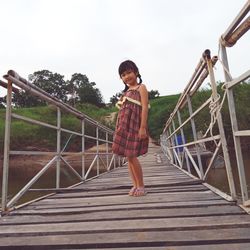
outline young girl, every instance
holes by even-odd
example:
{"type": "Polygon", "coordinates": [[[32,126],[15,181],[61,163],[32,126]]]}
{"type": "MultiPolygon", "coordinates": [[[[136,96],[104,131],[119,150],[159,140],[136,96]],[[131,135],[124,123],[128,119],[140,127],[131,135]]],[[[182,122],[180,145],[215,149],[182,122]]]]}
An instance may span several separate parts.
{"type": "Polygon", "coordinates": [[[117,104],[120,109],[117,120],[116,128],[112,148],[114,154],[127,157],[129,172],[132,180],[133,186],[129,192],[129,196],[141,196],[146,195],[144,186],[142,169],[137,157],[148,152],[148,133],[147,129],[148,107],[148,92],[145,85],[142,82],[141,76],[135,63],[129,60],[128,60],[121,63],[119,67],[119,74],[125,86],[123,94],[117,104]],[[139,79],[139,82],[136,80],[139,79]]]}

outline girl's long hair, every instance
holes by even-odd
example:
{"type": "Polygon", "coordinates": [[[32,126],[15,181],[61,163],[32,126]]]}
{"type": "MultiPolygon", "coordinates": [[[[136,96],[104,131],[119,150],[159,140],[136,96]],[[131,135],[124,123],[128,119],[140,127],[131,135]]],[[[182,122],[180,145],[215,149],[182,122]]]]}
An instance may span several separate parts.
{"type": "MultiPolygon", "coordinates": [[[[139,72],[139,70],[135,63],[134,62],[130,60],[125,60],[127,61],[122,62],[119,67],[118,71],[121,78],[122,73],[123,73],[128,70],[132,70],[137,76],[139,79],[139,84],[143,83],[142,82],[141,76],[139,72]]],[[[126,92],[129,88],[126,84],[124,81],[125,87],[123,91],[124,92],[126,92]]]]}

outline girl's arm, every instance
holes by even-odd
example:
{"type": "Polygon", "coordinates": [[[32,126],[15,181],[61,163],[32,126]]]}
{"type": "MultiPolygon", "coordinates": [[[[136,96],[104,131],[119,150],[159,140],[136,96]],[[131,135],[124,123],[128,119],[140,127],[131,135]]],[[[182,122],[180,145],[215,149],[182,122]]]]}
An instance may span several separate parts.
{"type": "Polygon", "coordinates": [[[145,85],[143,84],[142,83],[139,89],[140,94],[141,98],[142,111],[141,118],[141,122],[139,132],[139,138],[142,139],[146,138],[148,136],[147,133],[147,128],[148,110],[148,92],[145,85]]]}

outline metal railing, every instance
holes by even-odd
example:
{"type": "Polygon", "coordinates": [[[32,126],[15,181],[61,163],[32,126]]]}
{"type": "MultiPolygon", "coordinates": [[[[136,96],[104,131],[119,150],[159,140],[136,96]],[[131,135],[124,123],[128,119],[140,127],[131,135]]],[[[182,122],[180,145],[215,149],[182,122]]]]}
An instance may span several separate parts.
{"type": "Polygon", "coordinates": [[[226,47],[234,45],[250,28],[250,17],[246,17],[250,10],[250,1],[248,0],[243,8],[224,34],[220,37],[220,48],[222,59],[217,56],[211,57],[209,50],[205,50],[188,84],[179,99],[175,108],[167,121],[161,137],[161,145],[164,152],[173,164],[182,169],[193,176],[205,181],[209,172],[218,156],[220,150],[222,150],[230,192],[230,196],[220,190],[207,184],[212,189],[227,199],[232,200],[236,200],[235,178],[233,174],[223,123],[221,109],[224,102],[227,99],[230,116],[239,175],[242,199],[242,203],[245,207],[250,205],[247,188],[247,184],[240,140],[244,136],[250,136],[250,130],[239,130],[235,106],[235,98],[232,91],[234,87],[250,77],[250,70],[232,80],[229,69],[227,56],[226,47]],[[211,95],[200,107],[193,111],[192,100],[192,96],[196,94],[204,81],[208,76],[211,88],[211,95]],[[219,59],[222,64],[225,77],[224,89],[225,93],[221,101],[217,91],[217,85],[215,79],[213,67],[219,59]],[[195,119],[201,112],[210,112],[211,116],[205,135],[199,136],[196,127],[195,119]],[[205,169],[202,159],[205,154],[210,154],[210,160],[205,169]],[[214,152],[204,149],[204,145],[213,143],[214,152]],[[182,118],[188,111],[188,118],[183,123],[182,118]],[[192,136],[185,134],[185,129],[192,132],[192,136]],[[189,137],[187,144],[185,136],[189,137]],[[216,134],[212,133],[216,130],[216,134]]]}
{"type": "Polygon", "coordinates": [[[10,70],[4,77],[8,82],[1,81],[1,85],[7,88],[5,129],[4,148],[3,168],[2,185],[2,213],[10,210],[15,209],[15,205],[26,192],[31,190],[31,188],[47,170],[56,165],[56,173],[55,188],[41,189],[35,191],[47,190],[48,191],[58,191],[63,189],[60,184],[61,162],[79,179],[79,182],[69,188],[77,185],[87,180],[94,166],[96,167],[96,176],[100,176],[100,166],[104,167],[108,172],[111,168],[115,168],[124,164],[124,159],[117,156],[113,155],[110,149],[110,145],[112,144],[113,130],[103,125],[69,105],[54,97],[18,75],[15,71],[10,70]],[[10,149],[11,137],[11,128],[12,118],[51,129],[55,131],[57,140],[56,145],[56,152],[26,151],[15,151],[10,149]],[[8,202],[8,187],[9,165],[10,157],[15,155],[46,155],[53,158],[16,194],[8,202]],[[15,114],[12,105],[12,92],[18,92],[19,90],[12,85],[15,85],[24,90],[31,95],[35,96],[41,100],[45,101],[53,106],[57,109],[56,125],[30,118],[21,115],[15,114]],[[61,122],[61,113],[62,111],[75,117],[81,122],[81,132],[63,128],[61,122]],[[81,138],[81,152],[64,152],[73,135],[81,138]],[[81,174],[79,174],[67,160],[64,156],[77,156],[81,157],[81,174]],[[89,152],[85,150],[85,143],[87,139],[93,141],[96,146],[96,152],[89,152]],[[64,147],[61,147],[62,132],[66,133],[70,135],[64,147]],[[90,155],[94,156],[94,158],[89,166],[86,167],[85,156],[90,155]],[[95,135],[88,133],[86,130],[87,125],[95,131],[95,135]],[[105,150],[98,150],[101,143],[105,145],[105,150]]]}

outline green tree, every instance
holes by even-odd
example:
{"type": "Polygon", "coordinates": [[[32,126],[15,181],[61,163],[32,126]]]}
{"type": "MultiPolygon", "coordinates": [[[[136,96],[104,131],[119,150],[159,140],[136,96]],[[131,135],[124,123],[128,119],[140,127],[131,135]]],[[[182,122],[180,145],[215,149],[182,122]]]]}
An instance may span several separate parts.
{"type": "Polygon", "coordinates": [[[55,97],[65,102],[67,101],[67,93],[68,95],[67,83],[64,79],[64,76],[57,73],[52,73],[51,71],[47,70],[43,70],[41,71],[37,71],[30,75],[29,76],[29,81],[45,91],[54,97],[55,97]]]}
{"type": "Polygon", "coordinates": [[[110,98],[110,102],[112,106],[113,105],[114,106],[117,102],[122,94],[122,92],[119,92],[117,93],[110,98]]]}
{"type": "MultiPolygon", "coordinates": [[[[67,85],[65,81],[63,76],[57,73],[52,73],[51,71],[45,70],[40,70],[42,71],[37,71],[30,75],[29,76],[29,82],[33,83],[36,86],[40,88],[48,93],[52,96],[62,100],[63,102],[67,101],[67,85]]],[[[35,96],[31,95],[27,92],[23,90],[21,90],[18,92],[13,94],[13,103],[18,107],[29,107],[46,105],[46,102],[41,100],[35,96]]]]}
{"type": "Polygon", "coordinates": [[[160,93],[159,94],[158,90],[152,90],[148,92],[148,95],[149,99],[153,99],[159,97],[160,93]]]}
{"type": "Polygon", "coordinates": [[[4,97],[0,97],[0,108],[5,108],[4,104],[5,102],[4,98],[5,99],[4,97]]]}
{"type": "Polygon", "coordinates": [[[104,105],[103,98],[99,89],[95,87],[96,83],[94,82],[89,82],[89,80],[87,76],[80,73],[76,73],[72,75],[71,79],[68,83],[68,92],[70,93],[71,97],[70,96],[69,101],[72,105],[78,102],[81,103],[90,103],[100,107],[104,105]]]}
{"type": "Polygon", "coordinates": [[[16,107],[27,107],[42,106],[46,105],[46,102],[41,100],[38,98],[29,94],[29,93],[23,90],[18,91],[20,92],[13,93],[13,97],[12,102],[16,107]]]}

